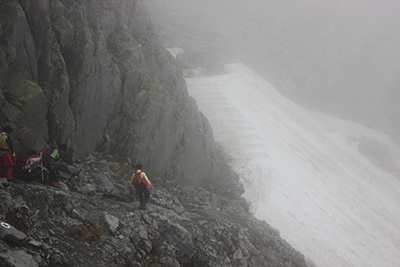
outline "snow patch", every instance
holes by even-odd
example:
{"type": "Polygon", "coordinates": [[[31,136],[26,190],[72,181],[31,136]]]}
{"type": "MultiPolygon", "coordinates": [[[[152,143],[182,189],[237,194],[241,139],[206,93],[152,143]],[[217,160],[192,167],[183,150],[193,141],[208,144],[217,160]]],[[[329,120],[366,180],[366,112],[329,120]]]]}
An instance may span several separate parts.
{"type": "Polygon", "coordinates": [[[260,220],[265,220],[280,231],[285,239],[317,266],[397,266],[400,261],[400,185],[397,172],[400,168],[400,148],[386,135],[358,124],[308,110],[292,102],[281,95],[266,81],[242,64],[226,65],[227,74],[209,77],[199,77],[186,79],[190,95],[195,98],[200,109],[211,123],[216,141],[221,144],[231,160],[230,164],[240,176],[245,188],[244,197],[252,203],[252,211],[260,220]],[[378,158],[374,156],[377,152],[381,153],[378,158]]]}

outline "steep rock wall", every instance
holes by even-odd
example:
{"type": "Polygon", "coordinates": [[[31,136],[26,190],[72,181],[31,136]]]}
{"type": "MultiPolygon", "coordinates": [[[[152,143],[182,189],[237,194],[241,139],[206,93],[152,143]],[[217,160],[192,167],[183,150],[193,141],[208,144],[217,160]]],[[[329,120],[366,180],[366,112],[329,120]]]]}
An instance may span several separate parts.
{"type": "Polygon", "coordinates": [[[24,152],[30,148],[40,149],[48,139],[67,144],[77,158],[96,150],[119,153],[130,156],[136,162],[142,162],[152,175],[176,177],[199,184],[204,184],[221,174],[226,165],[218,158],[210,126],[198,109],[196,103],[188,94],[180,69],[176,67],[173,57],[162,47],[154,31],[146,9],[141,1],[115,0],[18,0],[1,0],[0,8],[0,126],[10,125],[16,128],[12,136],[17,152],[24,152]]]}

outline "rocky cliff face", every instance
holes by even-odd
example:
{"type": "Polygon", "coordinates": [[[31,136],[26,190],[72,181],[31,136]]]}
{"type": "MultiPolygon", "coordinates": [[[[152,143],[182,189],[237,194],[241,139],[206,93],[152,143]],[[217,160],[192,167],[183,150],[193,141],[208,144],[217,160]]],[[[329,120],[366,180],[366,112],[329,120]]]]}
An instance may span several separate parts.
{"type": "Polygon", "coordinates": [[[12,135],[14,145],[18,153],[24,152],[28,149],[40,149],[49,138],[59,143],[66,143],[77,159],[93,151],[116,152],[130,156],[136,162],[141,162],[156,175],[178,177],[199,184],[207,183],[206,177],[210,179],[221,175],[223,163],[219,162],[209,124],[198,111],[195,102],[188,96],[184,80],[171,55],[162,48],[154,31],[142,1],[108,0],[57,0],[33,1],[1,0],[0,8],[0,126],[10,125],[16,129],[12,135]]]}

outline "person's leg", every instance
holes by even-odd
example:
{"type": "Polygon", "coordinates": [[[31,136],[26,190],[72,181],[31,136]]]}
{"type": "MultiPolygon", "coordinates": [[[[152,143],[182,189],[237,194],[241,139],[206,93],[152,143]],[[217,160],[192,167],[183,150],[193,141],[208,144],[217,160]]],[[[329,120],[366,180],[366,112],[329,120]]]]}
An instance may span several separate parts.
{"type": "Polygon", "coordinates": [[[139,183],[138,186],[139,198],[140,204],[139,208],[141,209],[144,208],[144,207],[147,202],[146,203],[144,202],[146,198],[146,193],[147,189],[145,184],[143,183],[139,183]]]}
{"type": "Polygon", "coordinates": [[[13,166],[5,166],[6,170],[6,177],[8,181],[9,179],[9,181],[14,179],[13,176],[13,166]]]}
{"type": "Polygon", "coordinates": [[[138,193],[139,201],[141,204],[144,198],[144,193],[142,189],[140,188],[138,188],[138,193]]]}
{"type": "Polygon", "coordinates": [[[141,200],[141,206],[144,207],[145,207],[145,205],[149,202],[150,198],[150,190],[147,190],[147,188],[144,192],[144,198],[142,202],[141,200]]]}
{"type": "Polygon", "coordinates": [[[4,167],[6,179],[10,181],[14,179],[13,175],[14,167],[14,162],[12,157],[10,153],[9,152],[1,151],[2,155],[1,157],[0,155],[0,166],[2,166],[4,167]]]}
{"type": "Polygon", "coordinates": [[[58,178],[58,174],[56,169],[54,165],[50,165],[48,169],[49,173],[49,180],[52,184],[52,185],[56,187],[60,187],[58,178]]]}

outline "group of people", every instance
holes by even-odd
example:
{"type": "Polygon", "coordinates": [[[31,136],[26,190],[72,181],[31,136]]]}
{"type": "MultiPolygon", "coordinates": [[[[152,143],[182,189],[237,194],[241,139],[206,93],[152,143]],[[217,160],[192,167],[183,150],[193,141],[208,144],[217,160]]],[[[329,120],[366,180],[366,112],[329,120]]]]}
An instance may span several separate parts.
{"type": "MultiPolygon", "coordinates": [[[[0,135],[0,166],[5,167],[5,176],[8,181],[14,181],[14,171],[17,167],[17,172],[19,180],[28,181],[37,180],[39,175],[44,180],[43,172],[44,168],[48,171],[48,181],[52,183],[53,186],[60,187],[59,182],[59,175],[54,163],[58,156],[58,147],[53,143],[46,145],[44,149],[39,154],[34,150],[29,151],[28,155],[20,157],[19,164],[17,164],[16,155],[13,148],[10,135],[13,131],[12,127],[8,126],[4,126],[0,135]]],[[[145,172],[142,171],[143,165],[139,163],[136,166],[136,170],[133,174],[130,183],[130,187],[134,186],[135,190],[140,202],[139,209],[143,210],[150,199],[150,189],[153,187],[145,172]]]]}
{"type": "Polygon", "coordinates": [[[16,154],[13,148],[10,136],[13,131],[12,127],[8,126],[4,126],[0,135],[0,166],[5,167],[5,176],[8,181],[14,181],[15,179],[14,175],[18,176],[18,179],[25,181],[31,181],[36,180],[40,175],[43,181],[44,179],[44,170],[47,170],[48,174],[48,180],[53,186],[60,187],[58,179],[59,175],[55,166],[55,160],[59,157],[58,148],[53,144],[48,144],[39,154],[34,150],[29,151],[27,155],[22,155],[17,162],[16,154]]]}

